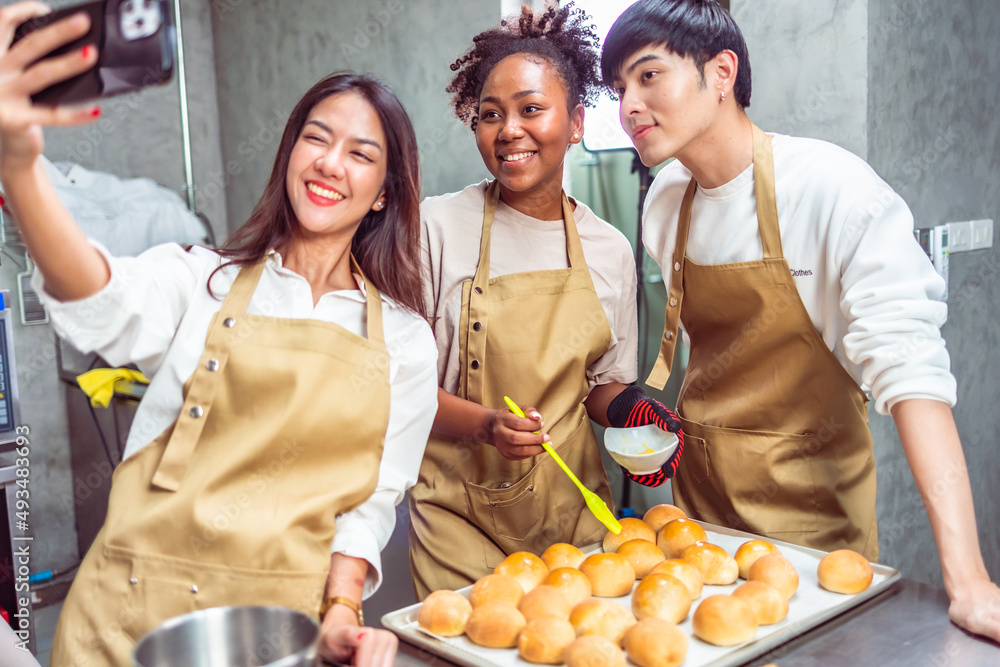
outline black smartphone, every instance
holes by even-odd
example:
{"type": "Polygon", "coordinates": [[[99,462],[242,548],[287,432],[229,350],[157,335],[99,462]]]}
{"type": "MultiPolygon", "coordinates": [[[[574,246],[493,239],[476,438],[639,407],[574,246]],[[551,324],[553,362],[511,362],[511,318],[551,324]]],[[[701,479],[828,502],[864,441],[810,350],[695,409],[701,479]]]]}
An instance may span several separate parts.
{"type": "Polygon", "coordinates": [[[66,17],[82,12],[90,15],[91,27],[86,35],[51,52],[46,57],[68,53],[89,44],[96,46],[100,52],[95,67],[79,75],[53,85],[32,96],[33,102],[51,106],[76,103],[128,93],[170,81],[174,67],[176,38],[168,0],[98,0],[63,8],[25,22],[15,32],[14,42],[37,30],[66,17]]]}

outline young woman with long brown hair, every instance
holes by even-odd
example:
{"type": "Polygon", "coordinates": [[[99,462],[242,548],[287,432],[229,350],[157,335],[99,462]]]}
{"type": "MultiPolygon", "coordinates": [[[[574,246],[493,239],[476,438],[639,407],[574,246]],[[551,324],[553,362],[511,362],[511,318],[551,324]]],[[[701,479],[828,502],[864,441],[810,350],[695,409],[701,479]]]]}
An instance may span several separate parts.
{"type": "MultiPolygon", "coordinates": [[[[322,617],[322,655],[356,664],[391,665],[397,640],[390,633],[361,626],[360,600],[380,583],[379,554],[394,526],[394,507],[415,479],[435,408],[435,347],[420,301],[417,145],[410,122],[395,96],[376,80],[352,74],[331,75],[311,88],[293,110],[280,143],[271,176],[249,220],[221,250],[160,245],[135,258],[115,258],[87,240],[58,199],[41,165],[42,125],[77,125],[100,116],[98,107],[50,109],[31,105],[30,94],[93,66],[97,51],[92,46],[27,66],[87,30],[86,17],[76,15],[0,52],[0,178],[39,272],[35,282],[59,333],[83,351],[95,351],[113,364],[135,363],[153,380],[134,420],[122,462],[115,472],[106,523],[86,557],[63,608],[52,655],[53,664],[128,665],[134,642],[165,619],[204,607],[276,603],[322,617]]],[[[0,35],[45,10],[41,4],[23,3],[0,10],[0,35]]]]}

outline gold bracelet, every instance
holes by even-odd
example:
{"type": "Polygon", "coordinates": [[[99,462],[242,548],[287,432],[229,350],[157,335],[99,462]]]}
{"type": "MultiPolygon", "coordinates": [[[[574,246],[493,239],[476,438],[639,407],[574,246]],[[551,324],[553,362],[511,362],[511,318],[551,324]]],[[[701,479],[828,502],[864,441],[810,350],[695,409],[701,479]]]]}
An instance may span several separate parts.
{"type": "Polygon", "coordinates": [[[321,606],[319,615],[321,622],[329,610],[333,605],[340,604],[346,606],[356,613],[358,619],[359,625],[364,625],[364,622],[361,604],[349,598],[341,596],[325,597],[321,606]]]}

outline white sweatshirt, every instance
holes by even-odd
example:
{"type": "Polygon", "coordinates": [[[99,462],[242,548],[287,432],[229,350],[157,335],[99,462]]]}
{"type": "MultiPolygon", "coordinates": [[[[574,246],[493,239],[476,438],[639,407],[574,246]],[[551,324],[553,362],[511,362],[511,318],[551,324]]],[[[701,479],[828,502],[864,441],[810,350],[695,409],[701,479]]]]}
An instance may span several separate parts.
{"type": "MultiPolygon", "coordinates": [[[[905,202],[860,158],[828,142],[773,134],[776,197],[782,246],[800,297],[815,327],[841,364],[861,386],[873,394],[877,411],[886,415],[900,399],[925,398],[956,404],[956,384],[939,327],[946,321],[947,306],[939,300],[945,284],[913,237],[913,218],[905,202]]],[[[697,189],[692,208],[692,218],[686,254],[694,262],[711,265],[762,259],[751,166],[733,180],[715,189],[697,189]]],[[[643,245],[663,270],[664,279],[669,282],[680,204],[692,174],[676,160],[660,171],[650,189],[644,211],[643,245]]]]}

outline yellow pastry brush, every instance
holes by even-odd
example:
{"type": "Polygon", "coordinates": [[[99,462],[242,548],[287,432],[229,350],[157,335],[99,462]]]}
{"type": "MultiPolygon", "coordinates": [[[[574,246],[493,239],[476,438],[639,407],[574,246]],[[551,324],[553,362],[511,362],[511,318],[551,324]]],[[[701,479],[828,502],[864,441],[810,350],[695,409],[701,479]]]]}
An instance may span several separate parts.
{"type": "MultiPolygon", "coordinates": [[[[543,442],[542,446],[575,484],[583,495],[587,506],[596,518],[615,534],[619,534],[621,530],[621,525],[607,506],[603,499],[585,487],[557,454],[548,442],[543,442]]],[[[515,402],[505,395],[504,400],[512,412],[521,418],[525,418],[525,414],[515,402]]]]}

